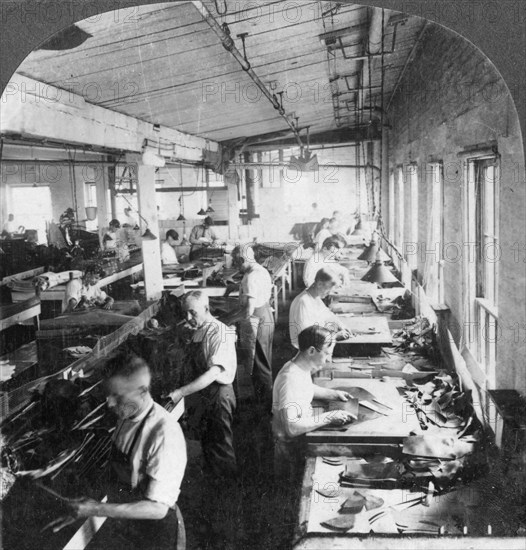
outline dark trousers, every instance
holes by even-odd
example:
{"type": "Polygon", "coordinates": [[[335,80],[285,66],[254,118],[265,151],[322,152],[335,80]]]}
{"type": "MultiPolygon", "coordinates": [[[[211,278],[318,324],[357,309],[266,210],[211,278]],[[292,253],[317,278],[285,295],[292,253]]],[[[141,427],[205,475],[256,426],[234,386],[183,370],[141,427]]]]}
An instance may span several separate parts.
{"type": "Polygon", "coordinates": [[[231,478],[237,476],[237,466],[233,443],[233,432],[232,428],[233,416],[236,406],[236,400],[233,388],[231,384],[226,385],[213,383],[201,392],[204,403],[204,413],[201,421],[202,445],[204,459],[207,472],[215,477],[222,477],[231,478]]]}
{"type": "Polygon", "coordinates": [[[270,412],[272,403],[272,348],[275,324],[270,305],[266,305],[256,308],[253,315],[259,319],[256,338],[254,360],[254,364],[252,374],[252,379],[256,400],[263,406],[266,411],[270,412]]]}

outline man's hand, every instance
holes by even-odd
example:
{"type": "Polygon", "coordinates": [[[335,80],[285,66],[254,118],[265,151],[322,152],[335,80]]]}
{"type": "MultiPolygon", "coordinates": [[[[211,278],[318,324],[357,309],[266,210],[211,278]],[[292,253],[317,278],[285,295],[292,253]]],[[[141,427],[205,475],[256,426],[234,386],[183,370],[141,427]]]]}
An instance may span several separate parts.
{"type": "Polygon", "coordinates": [[[184,397],[180,389],[177,389],[172,392],[168,394],[168,396],[173,402],[176,406],[183,398],[184,397]]]}
{"type": "Polygon", "coordinates": [[[336,334],[336,340],[345,340],[353,336],[353,334],[347,329],[340,329],[336,334]]]}
{"type": "Polygon", "coordinates": [[[105,301],[103,305],[103,309],[107,310],[111,310],[113,308],[114,302],[113,298],[111,298],[105,301]]]}
{"type": "Polygon", "coordinates": [[[48,528],[53,530],[53,532],[58,532],[63,528],[73,523],[78,519],[96,515],[96,507],[99,503],[98,501],[88,498],[83,497],[78,499],[70,499],[67,504],[70,509],[70,513],[68,515],[62,516],[54,520],[45,526],[42,531],[47,530],[48,528]]]}
{"type": "Polygon", "coordinates": [[[345,411],[338,410],[334,410],[329,413],[325,421],[332,425],[343,425],[352,422],[355,418],[345,411]]]}
{"type": "Polygon", "coordinates": [[[339,390],[334,390],[334,400],[345,401],[343,402],[347,401],[352,398],[352,395],[345,391],[339,390]]]}

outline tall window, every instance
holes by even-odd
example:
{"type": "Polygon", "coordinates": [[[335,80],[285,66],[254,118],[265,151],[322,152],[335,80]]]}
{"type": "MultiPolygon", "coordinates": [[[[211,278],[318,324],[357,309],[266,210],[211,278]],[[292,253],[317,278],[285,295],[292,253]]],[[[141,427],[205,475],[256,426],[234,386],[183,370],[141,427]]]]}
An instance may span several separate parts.
{"type": "Polygon", "coordinates": [[[14,185],[10,186],[10,193],[11,199],[9,207],[9,212],[14,214],[14,218],[17,226],[24,226],[26,230],[33,229],[37,231],[37,236],[39,244],[47,244],[46,225],[53,217],[51,198],[51,194],[49,186],[40,184],[35,186],[19,185],[14,185]]]}
{"type": "Polygon", "coordinates": [[[406,250],[406,259],[411,270],[416,269],[417,265],[418,237],[418,170],[416,164],[410,164],[407,168],[407,177],[410,189],[409,204],[410,209],[408,219],[409,225],[406,237],[405,252],[406,250]]]}
{"type": "Polygon", "coordinates": [[[389,221],[388,232],[389,237],[392,242],[396,241],[395,240],[395,215],[395,175],[391,171],[389,179],[389,195],[388,212],[389,216],[388,223],[389,221]]]}
{"type": "Polygon", "coordinates": [[[429,209],[428,210],[429,220],[426,247],[424,277],[426,293],[430,299],[438,303],[445,303],[444,278],[444,199],[443,166],[441,162],[434,162],[428,164],[427,176],[429,209]]]}
{"type": "Polygon", "coordinates": [[[467,285],[465,299],[467,306],[466,317],[468,321],[465,333],[465,342],[485,375],[487,388],[493,388],[495,384],[496,343],[498,316],[498,264],[500,257],[498,234],[499,213],[498,208],[498,187],[499,175],[498,158],[493,154],[491,155],[468,158],[466,174],[467,180],[464,215],[468,249],[464,264],[467,285]]]}
{"type": "Polygon", "coordinates": [[[396,245],[399,250],[403,250],[405,216],[404,211],[404,181],[403,168],[399,167],[397,171],[397,210],[396,229],[397,227],[396,236],[396,245]]]}

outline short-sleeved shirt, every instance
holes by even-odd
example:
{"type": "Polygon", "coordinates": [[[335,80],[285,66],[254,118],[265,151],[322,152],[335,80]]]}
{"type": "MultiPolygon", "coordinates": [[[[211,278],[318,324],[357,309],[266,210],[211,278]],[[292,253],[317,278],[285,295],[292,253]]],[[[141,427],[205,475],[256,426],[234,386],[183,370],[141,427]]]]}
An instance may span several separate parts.
{"type": "Polygon", "coordinates": [[[166,241],[161,244],[161,259],[163,264],[179,264],[174,248],[166,241]]]}
{"type": "Polygon", "coordinates": [[[337,330],[340,324],[335,314],[331,312],[319,297],[314,298],[307,290],[303,290],[293,301],[290,308],[289,317],[289,330],[292,345],[298,349],[298,336],[301,331],[310,326],[315,325],[326,328],[330,330],[337,330]]]}
{"type": "Polygon", "coordinates": [[[273,389],[273,398],[272,409],[273,415],[272,426],[274,435],[278,440],[287,441],[291,439],[287,434],[285,423],[287,422],[294,423],[300,417],[312,416],[312,401],[314,397],[314,385],[312,381],[311,374],[302,369],[292,361],[288,361],[279,372],[274,382],[273,389]],[[279,412],[284,410],[286,411],[286,418],[283,417],[283,413],[279,412]]]}
{"type": "Polygon", "coordinates": [[[165,504],[170,507],[174,506],[178,498],[187,460],[186,445],[182,430],[176,418],[157,403],[153,403],[153,411],[149,414],[150,408],[146,409],[139,417],[132,419],[127,419],[118,423],[113,436],[113,441],[117,448],[124,453],[129,453],[134,437],[143,419],[148,415],[139,438],[134,448],[131,462],[132,470],[132,477],[131,481],[132,489],[137,489],[144,498],[165,504]]]}
{"type": "Polygon", "coordinates": [[[221,367],[221,371],[216,380],[219,384],[231,384],[234,380],[236,373],[237,365],[236,348],[235,349],[236,336],[235,327],[230,327],[214,318],[197,329],[192,338],[192,342],[197,343],[202,343],[203,351],[206,361],[208,369],[215,365],[221,367]]]}
{"type": "Polygon", "coordinates": [[[240,285],[240,302],[243,306],[246,301],[246,297],[252,297],[255,301],[255,307],[257,308],[269,303],[272,291],[272,282],[270,274],[264,267],[259,264],[255,263],[250,271],[244,274],[243,278],[240,285]]]}
{"type": "Polygon", "coordinates": [[[91,302],[99,305],[106,301],[108,297],[105,291],[104,291],[96,285],[87,285],[83,284],[82,279],[73,279],[67,283],[62,305],[62,311],[65,311],[69,303],[70,299],[74,298],[78,304],[83,297],[87,302],[91,302]]]}

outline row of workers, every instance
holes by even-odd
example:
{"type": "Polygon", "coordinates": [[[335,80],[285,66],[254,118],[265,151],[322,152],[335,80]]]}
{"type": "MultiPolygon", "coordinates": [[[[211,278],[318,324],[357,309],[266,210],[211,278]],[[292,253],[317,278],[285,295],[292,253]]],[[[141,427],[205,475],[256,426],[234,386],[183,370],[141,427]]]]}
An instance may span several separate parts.
{"type": "MultiPolygon", "coordinates": [[[[177,420],[153,400],[149,391],[151,376],[147,363],[139,357],[120,354],[108,361],[104,373],[108,405],[117,415],[118,423],[114,432],[111,459],[111,475],[108,479],[108,503],[85,498],[69,501],[69,514],[54,521],[50,526],[56,531],[79,518],[98,516],[110,518],[96,536],[113,548],[172,548],[177,534],[177,501],[186,463],[186,449],[183,435],[177,420]]],[[[269,370],[253,377],[256,394],[263,405],[271,407],[274,438],[276,474],[287,478],[291,470],[297,470],[303,456],[303,434],[327,424],[344,424],[352,419],[344,411],[335,411],[313,418],[311,412],[311,399],[346,401],[350,397],[346,392],[324,389],[313,384],[311,374],[323,366],[330,354],[335,340],[350,336],[321,300],[340,282],[337,273],[323,267],[316,273],[314,283],[296,297],[291,306],[290,316],[291,342],[297,349],[296,356],[279,371],[273,386],[268,355],[269,370]]],[[[209,479],[235,481],[239,473],[234,449],[232,425],[236,402],[232,384],[237,372],[236,330],[211,315],[207,295],[201,291],[192,291],[183,296],[183,306],[188,324],[194,328],[192,343],[203,362],[203,373],[187,385],[172,390],[169,395],[175,403],[192,394],[198,394],[206,409],[202,419],[202,444],[205,469],[209,479]]],[[[252,247],[245,247],[240,254],[245,273],[242,294],[245,298],[244,307],[226,321],[232,323],[248,314],[251,320],[259,314],[261,320],[249,325],[269,334],[273,332],[273,320],[267,309],[268,304],[260,305],[257,300],[262,295],[263,281],[268,286],[267,271],[254,260],[252,247]]],[[[255,372],[257,355],[265,356],[255,330],[253,366],[255,372]]]]}

